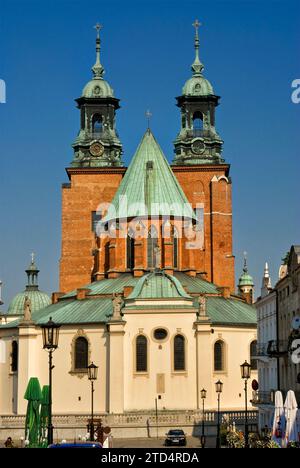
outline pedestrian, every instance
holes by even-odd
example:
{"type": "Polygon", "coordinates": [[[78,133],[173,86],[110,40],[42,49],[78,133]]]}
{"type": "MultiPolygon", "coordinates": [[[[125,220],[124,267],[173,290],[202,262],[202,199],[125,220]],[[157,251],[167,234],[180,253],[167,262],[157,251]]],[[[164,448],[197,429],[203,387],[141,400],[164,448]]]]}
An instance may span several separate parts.
{"type": "Polygon", "coordinates": [[[11,437],[8,437],[4,444],[6,448],[13,448],[13,441],[11,437]]]}

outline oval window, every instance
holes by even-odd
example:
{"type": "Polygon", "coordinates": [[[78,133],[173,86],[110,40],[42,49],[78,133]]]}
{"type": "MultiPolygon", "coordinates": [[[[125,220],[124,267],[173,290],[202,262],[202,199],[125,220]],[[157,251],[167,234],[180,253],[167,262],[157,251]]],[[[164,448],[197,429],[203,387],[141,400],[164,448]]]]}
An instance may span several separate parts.
{"type": "Polygon", "coordinates": [[[168,333],[167,330],[163,329],[164,328],[159,328],[154,331],[154,338],[157,340],[163,340],[167,337],[168,333]]]}

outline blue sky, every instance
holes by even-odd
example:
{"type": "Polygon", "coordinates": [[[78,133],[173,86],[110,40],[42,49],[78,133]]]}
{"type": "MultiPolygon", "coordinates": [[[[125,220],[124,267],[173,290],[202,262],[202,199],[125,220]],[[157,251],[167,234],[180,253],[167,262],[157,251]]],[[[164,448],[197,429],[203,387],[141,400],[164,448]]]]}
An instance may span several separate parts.
{"type": "Polygon", "coordinates": [[[146,128],[145,110],[149,108],[153,115],[151,127],[170,162],[173,155],[173,142],[180,125],[179,113],[174,102],[189,74],[193,58],[193,20],[198,17],[203,24],[200,33],[200,54],[205,66],[205,75],[212,83],[216,93],[222,96],[217,115],[217,129],[225,142],[223,155],[230,164],[233,184],[234,242],[237,277],[242,269],[242,252],[247,250],[249,267],[259,291],[264,262],[269,261],[273,282],[276,278],[281,258],[293,243],[300,243],[299,190],[299,120],[300,104],[296,105],[291,102],[291,81],[300,77],[299,55],[300,19],[298,1],[139,1],[25,1],[1,0],[0,25],[0,78],[5,80],[7,87],[7,104],[0,104],[0,185],[1,207],[0,242],[0,277],[4,283],[5,309],[13,295],[23,289],[25,284],[24,270],[29,262],[32,249],[36,252],[40,269],[40,287],[48,292],[58,290],[58,265],[60,254],[61,184],[67,181],[65,170],[72,158],[71,144],[79,128],[79,114],[74,102],[91,76],[90,70],[95,58],[94,48],[95,34],[93,26],[99,20],[104,26],[102,33],[102,62],[106,70],[106,76],[122,105],[117,118],[117,127],[124,146],[124,159],[129,162],[146,128]]]}

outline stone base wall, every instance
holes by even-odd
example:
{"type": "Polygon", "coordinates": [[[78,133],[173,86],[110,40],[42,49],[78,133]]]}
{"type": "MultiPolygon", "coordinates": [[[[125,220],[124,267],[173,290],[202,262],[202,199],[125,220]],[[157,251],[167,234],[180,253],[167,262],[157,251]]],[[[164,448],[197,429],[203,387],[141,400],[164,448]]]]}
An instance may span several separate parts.
{"type": "MultiPolygon", "coordinates": [[[[109,414],[95,415],[95,418],[101,418],[103,426],[109,426],[111,429],[111,433],[114,438],[131,438],[164,437],[168,429],[179,428],[183,429],[188,436],[200,437],[202,432],[202,412],[196,412],[188,411],[186,412],[160,412],[156,415],[154,412],[145,413],[109,414]]],[[[89,415],[57,415],[53,417],[54,433],[54,442],[60,442],[64,439],[68,441],[72,441],[78,439],[79,434],[82,438],[86,434],[89,415]]],[[[13,438],[15,445],[20,445],[21,437],[24,437],[25,416],[0,416],[0,441],[5,441],[9,436],[13,438]]],[[[221,419],[222,423],[229,425],[235,422],[237,430],[243,430],[245,415],[244,411],[229,411],[221,413],[221,419]]],[[[205,413],[205,432],[207,436],[211,436],[216,435],[217,423],[217,413],[209,411],[205,413]]],[[[249,411],[248,416],[250,430],[255,430],[258,423],[258,411],[249,411]]]]}

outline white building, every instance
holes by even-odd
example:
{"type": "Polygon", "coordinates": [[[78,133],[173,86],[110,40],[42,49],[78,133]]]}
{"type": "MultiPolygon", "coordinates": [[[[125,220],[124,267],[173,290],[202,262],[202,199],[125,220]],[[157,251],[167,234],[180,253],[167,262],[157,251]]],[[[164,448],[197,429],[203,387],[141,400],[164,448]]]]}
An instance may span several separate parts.
{"type": "Polygon", "coordinates": [[[268,266],[266,262],[262,282],[261,295],[256,301],[255,306],[257,311],[258,333],[257,358],[258,358],[258,377],[259,389],[255,396],[254,400],[259,409],[259,425],[261,429],[265,426],[270,426],[273,413],[273,401],[274,393],[278,387],[277,358],[268,356],[273,343],[277,341],[276,310],[276,291],[272,289],[268,266]]]}

